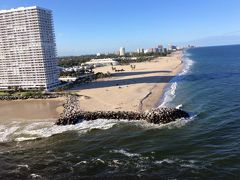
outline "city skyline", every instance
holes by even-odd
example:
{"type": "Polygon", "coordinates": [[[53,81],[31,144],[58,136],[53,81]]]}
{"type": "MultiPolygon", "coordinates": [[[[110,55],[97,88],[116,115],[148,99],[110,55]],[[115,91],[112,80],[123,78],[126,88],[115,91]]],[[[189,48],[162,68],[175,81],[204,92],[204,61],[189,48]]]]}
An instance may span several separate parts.
{"type": "Polygon", "coordinates": [[[14,0],[10,1],[0,0],[0,9],[8,9],[20,7],[34,6],[34,5],[52,10],[54,14],[54,23],[56,34],[56,39],[58,52],[58,56],[69,55],[77,55],[113,52],[121,47],[125,47],[128,51],[134,51],[139,48],[146,48],[153,47],[159,44],[165,45],[170,44],[182,45],[189,44],[204,46],[211,45],[238,44],[240,41],[240,28],[237,22],[240,17],[238,10],[240,2],[236,0],[228,1],[219,0],[195,2],[193,5],[187,1],[173,1],[169,2],[153,0],[149,1],[133,1],[129,2],[124,0],[117,3],[109,0],[102,1],[92,0],[87,2],[71,1],[67,5],[63,0],[59,0],[58,3],[44,0],[40,2],[36,0],[28,0],[24,1],[14,0]]]}

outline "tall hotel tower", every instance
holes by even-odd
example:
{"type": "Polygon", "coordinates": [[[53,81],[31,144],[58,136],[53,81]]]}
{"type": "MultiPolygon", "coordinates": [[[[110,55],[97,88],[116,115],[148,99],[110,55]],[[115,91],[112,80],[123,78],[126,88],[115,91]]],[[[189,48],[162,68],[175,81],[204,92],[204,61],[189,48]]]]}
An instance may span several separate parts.
{"type": "Polygon", "coordinates": [[[50,10],[45,9],[34,6],[32,7],[21,8],[6,10],[0,10],[0,88],[2,90],[16,87],[24,89],[36,89],[43,88],[46,90],[50,90],[58,85],[58,76],[59,74],[57,66],[56,49],[54,30],[53,25],[52,14],[50,10]]]}

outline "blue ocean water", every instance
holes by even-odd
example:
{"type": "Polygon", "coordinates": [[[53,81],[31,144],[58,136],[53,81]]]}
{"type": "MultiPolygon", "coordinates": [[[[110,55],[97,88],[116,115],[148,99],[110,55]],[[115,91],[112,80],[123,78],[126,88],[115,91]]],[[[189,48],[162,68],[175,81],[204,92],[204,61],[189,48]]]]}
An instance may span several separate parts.
{"type": "Polygon", "coordinates": [[[183,109],[191,113],[191,119],[183,119],[167,125],[152,125],[142,121],[132,121],[124,120],[120,121],[99,119],[95,121],[88,122],[84,121],[74,126],[59,127],[45,121],[41,122],[27,123],[13,122],[0,124],[0,179],[31,179],[35,178],[44,179],[240,179],[240,173],[240,57],[240,46],[224,46],[220,47],[209,47],[189,49],[185,51],[183,59],[185,65],[184,69],[177,77],[173,78],[171,84],[166,90],[165,96],[161,101],[161,106],[170,106],[183,109]]]}
{"type": "Polygon", "coordinates": [[[186,64],[185,69],[186,71],[181,73],[179,76],[172,80],[173,84],[166,94],[163,104],[167,106],[179,107],[191,113],[194,117],[194,121],[184,128],[183,138],[178,139],[184,144],[181,149],[192,149],[185,157],[195,157],[196,160],[203,163],[208,167],[209,175],[213,175],[212,177],[226,178],[235,177],[236,179],[240,178],[240,45],[234,45],[232,46],[205,47],[199,48],[195,48],[185,51],[184,58],[186,64]],[[219,173],[214,174],[215,171],[219,173]]]}

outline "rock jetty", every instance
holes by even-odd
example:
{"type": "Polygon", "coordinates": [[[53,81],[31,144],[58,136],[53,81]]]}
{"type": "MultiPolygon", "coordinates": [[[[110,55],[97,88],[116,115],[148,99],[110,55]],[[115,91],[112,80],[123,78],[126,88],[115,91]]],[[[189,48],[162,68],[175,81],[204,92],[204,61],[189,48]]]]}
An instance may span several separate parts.
{"type": "Polygon", "coordinates": [[[63,105],[63,109],[64,108],[63,112],[60,116],[56,124],[59,125],[76,124],[78,120],[77,119],[76,115],[79,111],[80,113],[79,102],[78,96],[72,95],[68,95],[65,102],[63,105]],[[63,123],[58,123],[61,122],[63,123]]]}
{"type": "Polygon", "coordinates": [[[92,112],[84,111],[80,111],[78,97],[74,96],[69,96],[66,101],[64,105],[64,111],[60,116],[56,123],[58,125],[66,125],[75,124],[82,121],[83,120],[87,120],[85,121],[100,119],[98,118],[105,119],[124,119],[141,120],[145,120],[150,123],[159,124],[164,124],[175,121],[176,120],[182,118],[189,118],[189,114],[179,109],[171,108],[160,108],[152,109],[151,111],[142,113],[140,112],[118,111],[119,112],[111,111],[100,111],[92,112]]]}

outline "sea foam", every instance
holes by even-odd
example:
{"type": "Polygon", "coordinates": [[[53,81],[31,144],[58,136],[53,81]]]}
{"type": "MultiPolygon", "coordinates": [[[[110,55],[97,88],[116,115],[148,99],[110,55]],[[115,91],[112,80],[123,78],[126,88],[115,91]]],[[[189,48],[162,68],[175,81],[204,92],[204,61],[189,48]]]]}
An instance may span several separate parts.
{"type": "Polygon", "coordinates": [[[59,126],[56,125],[52,122],[33,122],[28,124],[24,123],[13,123],[6,125],[1,125],[0,130],[0,142],[4,142],[15,141],[19,142],[24,141],[28,141],[35,140],[41,138],[47,138],[57,134],[73,131],[79,133],[79,135],[84,134],[93,130],[107,130],[112,128],[115,126],[134,126],[141,129],[169,129],[180,128],[184,126],[189,122],[192,121],[193,117],[186,119],[179,119],[173,122],[166,124],[152,124],[147,122],[143,120],[131,120],[99,119],[91,121],[84,121],[75,125],[59,126]]]}
{"type": "MultiPolygon", "coordinates": [[[[182,60],[184,64],[183,70],[176,76],[170,81],[170,86],[168,86],[165,90],[165,94],[164,92],[163,98],[159,107],[164,107],[168,106],[170,102],[174,99],[176,95],[176,91],[178,86],[179,81],[183,80],[185,75],[189,73],[191,68],[194,63],[194,61],[190,59],[191,54],[186,52],[185,51],[183,57],[182,55],[182,60]]],[[[176,107],[180,107],[178,104],[176,107]]]]}

